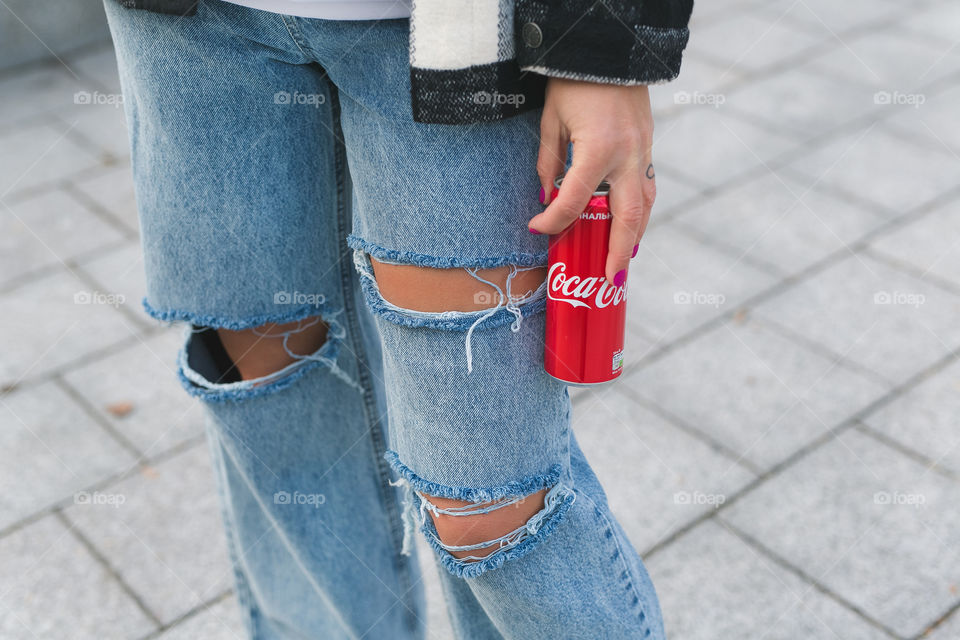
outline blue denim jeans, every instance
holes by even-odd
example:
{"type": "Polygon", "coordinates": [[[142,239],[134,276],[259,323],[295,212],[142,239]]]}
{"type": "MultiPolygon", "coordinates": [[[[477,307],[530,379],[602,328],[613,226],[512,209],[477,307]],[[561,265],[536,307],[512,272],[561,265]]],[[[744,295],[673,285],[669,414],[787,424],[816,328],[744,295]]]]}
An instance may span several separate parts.
{"type": "Polygon", "coordinates": [[[567,387],[543,373],[544,288],[519,293],[508,286],[518,271],[546,264],[546,238],[529,234],[525,222],[537,212],[539,112],[468,126],[415,124],[409,111],[408,21],[344,22],[299,18],[254,10],[214,0],[201,0],[196,16],[181,18],[136,10],[105,0],[124,92],[148,284],[147,311],[158,319],[185,322],[189,328],[179,364],[183,385],[208,408],[208,433],[241,605],[253,638],[424,638],[424,596],[412,536],[423,534],[433,549],[453,627],[461,638],[663,638],[658,599],[641,560],[608,508],[606,497],[570,430],[571,406],[567,387]],[[322,348],[267,377],[222,383],[202,334],[213,329],[241,329],[318,317],[330,327],[322,348]],[[480,311],[425,312],[399,307],[381,296],[370,258],[384,263],[467,270],[509,265],[507,285],[480,311]],[[514,504],[545,489],[544,507],[520,527],[482,545],[454,547],[440,540],[431,514],[478,515],[514,504]],[[465,500],[463,508],[440,507],[433,498],[465,500]],[[493,541],[499,546],[489,555],[468,553],[493,541]]]}

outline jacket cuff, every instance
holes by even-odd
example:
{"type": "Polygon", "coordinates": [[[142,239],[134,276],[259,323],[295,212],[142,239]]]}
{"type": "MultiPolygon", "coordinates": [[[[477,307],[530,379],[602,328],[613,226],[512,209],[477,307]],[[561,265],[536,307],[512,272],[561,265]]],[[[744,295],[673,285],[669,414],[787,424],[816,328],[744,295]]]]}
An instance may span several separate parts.
{"type": "Polygon", "coordinates": [[[595,3],[588,0],[516,0],[515,11],[516,58],[521,70],[549,76],[620,85],[656,84],[676,78],[680,70],[682,54],[689,37],[687,25],[692,7],[692,0],[661,0],[642,2],[634,0],[604,0],[595,3]]]}

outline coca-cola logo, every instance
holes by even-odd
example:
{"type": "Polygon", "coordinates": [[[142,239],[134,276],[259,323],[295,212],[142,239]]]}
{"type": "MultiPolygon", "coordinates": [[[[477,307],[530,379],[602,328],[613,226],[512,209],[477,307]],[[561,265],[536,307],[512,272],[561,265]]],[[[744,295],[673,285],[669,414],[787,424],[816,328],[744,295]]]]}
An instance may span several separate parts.
{"type": "Polygon", "coordinates": [[[548,274],[548,288],[547,295],[550,300],[565,302],[576,308],[581,307],[601,309],[610,306],[616,306],[622,303],[626,296],[625,285],[618,287],[613,286],[602,277],[583,277],[566,274],[567,265],[563,262],[557,262],[550,266],[548,274]],[[588,302],[593,300],[593,306],[588,302]]]}

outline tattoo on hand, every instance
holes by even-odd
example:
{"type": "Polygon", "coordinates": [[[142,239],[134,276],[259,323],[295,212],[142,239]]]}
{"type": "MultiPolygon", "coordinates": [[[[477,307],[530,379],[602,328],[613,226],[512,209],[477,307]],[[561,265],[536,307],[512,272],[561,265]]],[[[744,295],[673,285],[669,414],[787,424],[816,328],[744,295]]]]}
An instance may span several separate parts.
{"type": "Polygon", "coordinates": [[[649,179],[654,179],[655,177],[654,167],[652,163],[647,167],[646,173],[646,177],[649,179]]]}

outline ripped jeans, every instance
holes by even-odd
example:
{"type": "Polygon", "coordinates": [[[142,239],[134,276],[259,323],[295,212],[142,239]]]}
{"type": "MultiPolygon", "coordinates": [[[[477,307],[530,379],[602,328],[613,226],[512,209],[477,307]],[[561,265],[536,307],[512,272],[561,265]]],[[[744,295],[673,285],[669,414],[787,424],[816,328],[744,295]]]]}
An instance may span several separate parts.
{"type": "Polygon", "coordinates": [[[145,307],[153,317],[190,326],[179,363],[182,383],[207,409],[207,430],[239,598],[251,638],[425,638],[424,592],[413,537],[425,535],[439,572],[449,615],[458,637],[470,639],[664,638],[656,592],[636,551],[609,510],[606,497],[571,431],[571,403],[565,386],[543,373],[544,287],[513,291],[515,278],[546,263],[546,238],[529,234],[525,222],[537,212],[539,112],[467,127],[413,123],[409,106],[408,21],[341,22],[296,18],[212,0],[200,0],[196,16],[183,18],[123,8],[116,0],[104,0],[121,73],[148,286],[145,307]],[[371,262],[467,272],[483,284],[482,270],[509,267],[510,275],[479,310],[426,312],[392,303],[381,292],[371,262]],[[314,322],[319,317],[328,328],[321,347],[307,355],[286,349],[293,362],[266,376],[234,380],[210,336],[221,330],[245,330],[271,323],[314,322]],[[473,543],[445,538],[437,522],[475,520],[516,510],[539,491],[543,499],[527,519],[473,543]]]}

